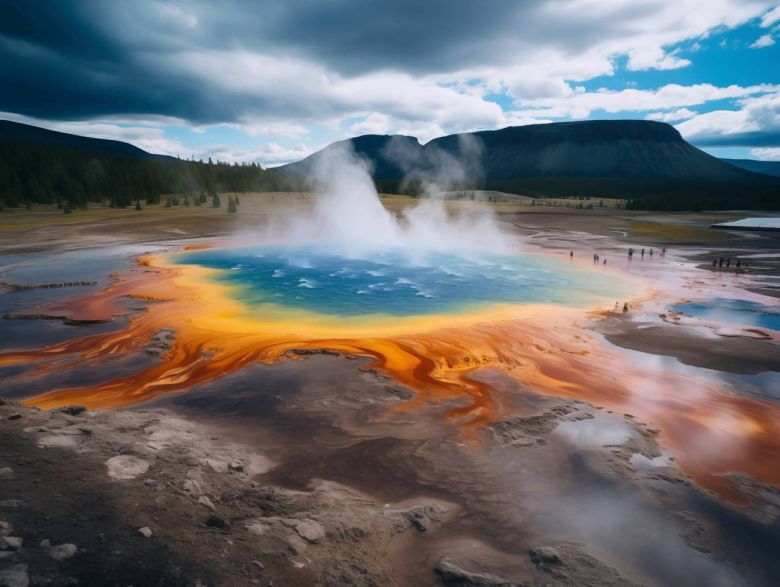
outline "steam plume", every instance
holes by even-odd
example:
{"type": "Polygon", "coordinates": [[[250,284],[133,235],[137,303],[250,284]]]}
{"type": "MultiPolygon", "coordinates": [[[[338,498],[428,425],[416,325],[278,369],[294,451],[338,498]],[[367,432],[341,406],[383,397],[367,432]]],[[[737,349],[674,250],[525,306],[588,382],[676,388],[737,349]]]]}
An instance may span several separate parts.
{"type": "MultiPolygon", "coordinates": [[[[321,153],[311,170],[310,179],[320,192],[312,212],[296,219],[281,233],[274,235],[275,239],[291,243],[325,246],[344,254],[359,255],[373,250],[393,248],[405,249],[416,254],[423,254],[428,251],[452,251],[501,250],[508,246],[507,239],[498,228],[491,211],[486,207],[475,204],[457,213],[450,213],[441,198],[427,197],[395,216],[382,205],[370,174],[370,162],[356,155],[347,142],[334,145],[321,153]]],[[[464,179],[466,171],[455,158],[449,157],[428,168],[437,171],[430,176],[441,182],[464,179]]],[[[437,183],[431,182],[427,190],[434,194],[437,183]]]]}

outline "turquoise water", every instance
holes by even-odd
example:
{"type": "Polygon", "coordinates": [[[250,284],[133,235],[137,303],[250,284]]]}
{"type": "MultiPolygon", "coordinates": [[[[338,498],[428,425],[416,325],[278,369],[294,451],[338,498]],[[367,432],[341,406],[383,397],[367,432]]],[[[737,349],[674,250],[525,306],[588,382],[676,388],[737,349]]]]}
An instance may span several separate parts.
{"type": "Polygon", "coordinates": [[[706,302],[693,302],[675,305],[672,309],[695,317],[723,324],[737,324],[741,325],[766,328],[780,331],[780,314],[775,306],[774,309],[756,302],[738,299],[716,298],[706,302]]]}
{"type": "Polygon", "coordinates": [[[227,270],[219,279],[242,286],[242,300],[251,304],[273,303],[314,312],[347,316],[378,314],[405,316],[456,311],[463,308],[498,303],[548,303],[586,308],[604,299],[621,299],[629,289],[627,283],[612,275],[605,275],[590,266],[581,268],[571,263],[540,255],[482,255],[465,257],[449,253],[430,253],[412,263],[404,250],[386,250],[366,259],[355,259],[307,247],[256,246],[188,252],[174,257],[177,263],[227,270]]]}

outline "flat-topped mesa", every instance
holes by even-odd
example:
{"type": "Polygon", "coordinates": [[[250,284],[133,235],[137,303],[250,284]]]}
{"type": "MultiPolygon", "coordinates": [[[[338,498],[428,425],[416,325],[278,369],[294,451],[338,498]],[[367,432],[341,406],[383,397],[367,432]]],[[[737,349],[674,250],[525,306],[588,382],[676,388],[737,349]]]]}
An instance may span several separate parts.
{"type": "Polygon", "coordinates": [[[422,146],[416,138],[402,135],[366,135],[333,144],[303,160],[280,168],[287,172],[304,173],[323,153],[343,143],[349,143],[355,152],[370,161],[374,180],[401,179],[409,175],[424,177],[426,169],[435,174],[435,162],[448,156],[461,164],[469,163],[477,175],[469,180],[494,180],[528,178],[604,177],[630,179],[663,179],[747,182],[772,179],[736,167],[706,153],[686,142],[675,128],[665,123],[639,120],[599,120],[540,124],[509,127],[499,130],[456,134],[437,138],[422,146]]]}
{"type": "MultiPolygon", "coordinates": [[[[542,124],[471,133],[483,145],[482,168],[486,179],[501,179],[543,177],[597,177],[665,179],[720,181],[750,181],[753,175],[723,162],[687,143],[673,126],[660,122],[631,120],[612,120],[542,124]]],[[[438,148],[459,155],[458,146],[464,144],[462,135],[453,135],[431,141],[425,148],[438,148]]]]}

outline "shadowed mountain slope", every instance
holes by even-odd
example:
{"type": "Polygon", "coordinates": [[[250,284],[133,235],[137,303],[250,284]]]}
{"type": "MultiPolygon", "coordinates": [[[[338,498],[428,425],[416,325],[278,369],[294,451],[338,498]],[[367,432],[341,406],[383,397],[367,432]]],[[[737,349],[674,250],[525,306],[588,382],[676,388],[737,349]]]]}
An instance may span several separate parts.
{"type": "Polygon", "coordinates": [[[633,120],[610,120],[541,124],[506,128],[499,130],[450,135],[438,138],[422,146],[414,137],[398,135],[366,135],[333,144],[301,161],[280,168],[295,172],[306,169],[325,152],[344,143],[351,144],[355,152],[372,162],[374,179],[401,179],[410,174],[435,167],[435,162],[450,156],[460,163],[476,170],[478,176],[469,179],[505,179],[551,177],[598,177],[730,181],[756,181],[762,179],[708,154],[686,142],[675,128],[665,123],[633,120]]]}
{"type": "Polygon", "coordinates": [[[333,144],[301,161],[277,169],[282,174],[305,175],[319,159],[346,144],[371,164],[373,178],[381,190],[415,192],[426,180],[449,187],[488,189],[534,196],[577,196],[616,197],[630,200],[629,206],[663,209],[748,208],[777,209],[780,205],[780,180],[736,166],[708,154],[685,141],[676,129],[665,123],[636,120],[604,120],[541,124],[444,136],[422,145],[412,136],[366,135],[333,144]]]}
{"type": "Polygon", "coordinates": [[[65,133],[5,120],[0,120],[0,142],[16,142],[54,148],[62,148],[96,152],[113,155],[149,158],[171,158],[166,156],[151,154],[133,145],[120,141],[94,138],[65,133]]]}
{"type": "Polygon", "coordinates": [[[760,173],[777,177],[780,177],[780,161],[763,161],[747,159],[725,159],[721,159],[730,164],[752,172],[760,173]]]}

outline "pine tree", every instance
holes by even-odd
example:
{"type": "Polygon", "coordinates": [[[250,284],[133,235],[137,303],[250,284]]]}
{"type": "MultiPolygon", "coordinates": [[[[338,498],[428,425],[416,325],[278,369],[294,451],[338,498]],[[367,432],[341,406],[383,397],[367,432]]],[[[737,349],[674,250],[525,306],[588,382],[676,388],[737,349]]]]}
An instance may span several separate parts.
{"type": "Polygon", "coordinates": [[[136,201],[135,208],[136,211],[141,211],[142,209],[140,201],[140,199],[136,201]]]}
{"type": "Polygon", "coordinates": [[[220,208],[221,206],[221,201],[219,196],[216,192],[212,192],[212,208],[220,208]]]}
{"type": "Polygon", "coordinates": [[[229,196],[228,203],[227,212],[230,213],[236,213],[237,209],[236,202],[232,196],[229,196]]]}

